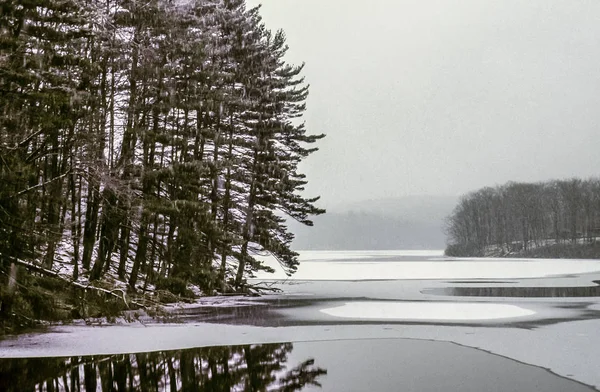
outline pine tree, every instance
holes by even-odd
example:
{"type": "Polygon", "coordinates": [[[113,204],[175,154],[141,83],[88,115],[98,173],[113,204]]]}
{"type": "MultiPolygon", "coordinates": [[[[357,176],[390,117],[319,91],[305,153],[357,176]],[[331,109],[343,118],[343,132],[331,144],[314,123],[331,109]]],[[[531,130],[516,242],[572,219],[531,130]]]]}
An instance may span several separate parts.
{"type": "Polygon", "coordinates": [[[114,275],[134,290],[153,286],[186,295],[189,283],[199,287],[206,293],[244,288],[245,279],[264,266],[255,259],[256,252],[270,252],[290,274],[297,268],[297,254],[291,250],[293,235],[286,227],[286,219],[295,219],[310,226],[310,216],[325,212],[315,206],[317,198],[305,198],[302,193],[307,180],[298,170],[298,164],[315,150],[310,146],[324,136],[308,134],[302,121],[308,89],[301,75],[303,67],[286,64],[284,59],[287,48],[283,32],[272,33],[263,25],[259,8],[247,9],[244,0],[196,0],[182,3],[158,0],[143,3],[127,0],[32,0],[1,3],[0,41],[0,267],[5,272],[16,259],[48,273],[59,262],[73,265],[71,280],[90,282],[114,275]]]}

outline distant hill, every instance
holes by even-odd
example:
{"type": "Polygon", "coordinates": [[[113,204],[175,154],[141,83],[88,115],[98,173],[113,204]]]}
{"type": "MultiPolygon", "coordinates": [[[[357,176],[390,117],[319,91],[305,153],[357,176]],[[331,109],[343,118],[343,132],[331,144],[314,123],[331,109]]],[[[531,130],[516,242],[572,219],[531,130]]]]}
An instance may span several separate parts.
{"type": "Polygon", "coordinates": [[[325,214],[314,219],[315,227],[305,227],[295,222],[290,223],[290,228],[296,235],[293,248],[299,250],[382,250],[405,249],[444,249],[446,244],[446,237],[442,230],[444,220],[452,211],[457,201],[457,197],[429,196],[412,196],[408,197],[372,200],[336,206],[325,214]]]}

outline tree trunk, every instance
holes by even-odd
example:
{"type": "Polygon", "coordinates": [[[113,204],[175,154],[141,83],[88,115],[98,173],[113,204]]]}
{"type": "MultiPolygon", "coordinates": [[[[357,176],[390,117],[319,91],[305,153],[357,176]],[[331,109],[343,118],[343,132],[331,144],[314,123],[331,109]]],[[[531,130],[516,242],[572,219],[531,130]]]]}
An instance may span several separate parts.
{"type": "Polygon", "coordinates": [[[143,213],[142,220],[140,227],[138,241],[138,245],[132,269],[130,278],[128,282],[129,286],[135,291],[135,286],[137,282],[139,272],[144,262],[145,262],[149,238],[147,234],[148,230],[148,218],[146,213],[143,213]]]}

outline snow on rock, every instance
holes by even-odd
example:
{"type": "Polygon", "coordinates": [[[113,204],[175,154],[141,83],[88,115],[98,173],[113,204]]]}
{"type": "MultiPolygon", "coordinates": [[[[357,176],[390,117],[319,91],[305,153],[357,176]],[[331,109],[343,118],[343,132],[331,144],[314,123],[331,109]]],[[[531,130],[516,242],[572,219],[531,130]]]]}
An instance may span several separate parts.
{"type": "Polygon", "coordinates": [[[202,297],[190,303],[186,303],[182,302],[165,305],[162,307],[167,311],[175,312],[183,310],[195,309],[205,307],[213,308],[220,307],[224,308],[233,307],[250,306],[265,305],[264,302],[254,300],[250,300],[246,297],[241,295],[239,296],[226,296],[202,297]]]}

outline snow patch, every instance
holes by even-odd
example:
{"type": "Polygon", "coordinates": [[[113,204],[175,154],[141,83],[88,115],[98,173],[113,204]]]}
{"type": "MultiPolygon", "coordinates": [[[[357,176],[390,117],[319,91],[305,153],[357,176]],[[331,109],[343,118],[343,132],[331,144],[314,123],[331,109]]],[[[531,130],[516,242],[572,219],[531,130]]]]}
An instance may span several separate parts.
{"type": "Polygon", "coordinates": [[[348,302],[342,306],[320,310],[321,312],[335,317],[346,318],[367,319],[386,320],[390,319],[401,320],[490,320],[520,317],[535,315],[534,311],[513,305],[490,303],[465,303],[443,302],[400,302],[378,301],[366,301],[364,302],[348,302]]]}

